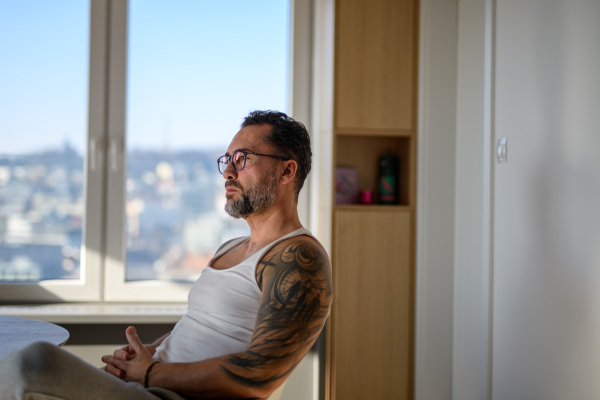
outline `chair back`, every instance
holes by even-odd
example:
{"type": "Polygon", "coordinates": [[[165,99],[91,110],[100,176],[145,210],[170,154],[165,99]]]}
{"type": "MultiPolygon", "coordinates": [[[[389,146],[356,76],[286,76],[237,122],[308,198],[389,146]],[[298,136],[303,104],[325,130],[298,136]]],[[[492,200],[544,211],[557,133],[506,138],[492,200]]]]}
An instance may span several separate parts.
{"type": "Polygon", "coordinates": [[[267,400],[280,400],[281,397],[284,390],[285,384],[287,382],[285,382],[277,388],[270,396],[267,400]]]}

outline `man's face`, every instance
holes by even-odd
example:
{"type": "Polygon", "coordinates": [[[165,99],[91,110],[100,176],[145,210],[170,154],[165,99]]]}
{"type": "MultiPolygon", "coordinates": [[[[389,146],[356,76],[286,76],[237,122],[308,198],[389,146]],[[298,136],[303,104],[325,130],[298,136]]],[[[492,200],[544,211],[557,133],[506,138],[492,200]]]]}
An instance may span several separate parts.
{"type": "Polygon", "coordinates": [[[235,218],[244,218],[252,214],[259,215],[263,213],[275,202],[277,191],[277,185],[276,172],[269,168],[257,182],[247,184],[245,189],[238,181],[233,180],[226,182],[226,187],[234,187],[240,190],[236,195],[232,194],[226,194],[227,202],[225,206],[225,211],[231,216],[235,218]]]}
{"type": "MultiPolygon", "coordinates": [[[[252,214],[259,215],[263,213],[274,203],[277,196],[278,186],[276,167],[275,163],[271,158],[265,157],[248,155],[245,169],[236,172],[229,164],[223,175],[227,181],[225,185],[227,202],[225,206],[225,211],[234,218],[244,218],[252,214]]],[[[264,137],[270,133],[271,127],[267,125],[253,125],[241,129],[231,142],[227,154],[232,154],[238,150],[266,154],[274,153],[264,141],[264,137]]]]}

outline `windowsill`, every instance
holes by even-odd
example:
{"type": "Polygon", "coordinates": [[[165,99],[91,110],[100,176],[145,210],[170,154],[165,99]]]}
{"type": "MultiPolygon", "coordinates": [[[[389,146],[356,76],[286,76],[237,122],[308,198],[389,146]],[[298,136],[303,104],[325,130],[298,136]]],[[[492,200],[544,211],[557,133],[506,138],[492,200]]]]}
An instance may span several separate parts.
{"type": "Polygon", "coordinates": [[[123,323],[142,324],[147,323],[151,324],[176,323],[187,310],[187,303],[171,303],[167,304],[161,303],[66,303],[64,304],[22,305],[0,306],[0,315],[21,317],[40,320],[53,323],[61,324],[118,324],[123,323]]]}

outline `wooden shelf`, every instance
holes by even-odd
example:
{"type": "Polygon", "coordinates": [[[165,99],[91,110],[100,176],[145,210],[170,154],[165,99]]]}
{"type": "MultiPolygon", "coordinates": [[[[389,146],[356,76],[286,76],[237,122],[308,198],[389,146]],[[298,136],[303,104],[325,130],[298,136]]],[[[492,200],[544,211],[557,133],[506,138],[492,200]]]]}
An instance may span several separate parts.
{"type": "Polygon", "coordinates": [[[412,206],[400,205],[394,205],[372,204],[346,204],[342,205],[334,205],[334,211],[358,211],[363,212],[376,211],[399,212],[412,212],[413,210],[412,206]]]}
{"type": "Polygon", "coordinates": [[[398,205],[410,206],[414,204],[414,178],[415,174],[414,167],[414,141],[411,137],[371,136],[350,136],[340,135],[335,137],[335,145],[334,166],[339,167],[352,167],[358,170],[358,190],[372,190],[376,202],[379,183],[379,158],[383,156],[397,156],[399,160],[398,181],[398,205]]]}
{"type": "Polygon", "coordinates": [[[334,132],[332,168],[349,167],[357,170],[358,190],[372,190],[374,204],[333,204],[332,260],[335,295],[328,332],[329,362],[327,400],[389,399],[413,399],[414,329],[414,252],[416,192],[416,147],[418,40],[418,0],[336,0],[335,23],[334,112],[333,120],[334,132]],[[379,159],[386,156],[398,157],[397,185],[398,204],[390,205],[376,204],[380,182],[379,159]]]}
{"type": "Polygon", "coordinates": [[[415,135],[414,129],[378,129],[370,128],[372,129],[356,128],[338,128],[333,132],[338,136],[361,136],[378,137],[376,136],[385,137],[411,137],[415,135]]]}

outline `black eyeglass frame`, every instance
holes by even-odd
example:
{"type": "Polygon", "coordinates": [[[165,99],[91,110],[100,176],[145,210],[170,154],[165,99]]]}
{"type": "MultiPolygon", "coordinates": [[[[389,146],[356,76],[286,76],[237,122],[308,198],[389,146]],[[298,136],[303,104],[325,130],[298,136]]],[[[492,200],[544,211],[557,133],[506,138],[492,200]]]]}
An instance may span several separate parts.
{"type": "Polygon", "coordinates": [[[247,155],[253,155],[269,157],[277,159],[284,161],[288,161],[292,158],[282,156],[263,154],[250,152],[238,150],[231,155],[226,155],[220,156],[217,160],[218,170],[222,175],[230,162],[231,163],[235,155],[240,153],[243,154],[243,164],[241,168],[236,168],[235,163],[233,164],[234,170],[239,171],[243,170],[245,168],[246,164],[247,155]],[[222,165],[226,167],[221,172],[221,168],[222,165]],[[226,162],[221,162],[222,158],[226,160],[226,162]]]}

